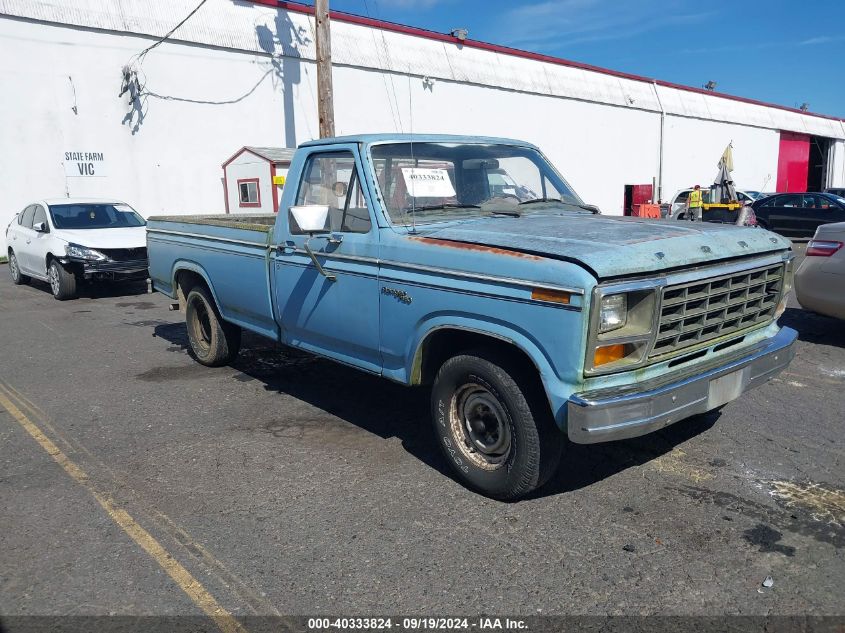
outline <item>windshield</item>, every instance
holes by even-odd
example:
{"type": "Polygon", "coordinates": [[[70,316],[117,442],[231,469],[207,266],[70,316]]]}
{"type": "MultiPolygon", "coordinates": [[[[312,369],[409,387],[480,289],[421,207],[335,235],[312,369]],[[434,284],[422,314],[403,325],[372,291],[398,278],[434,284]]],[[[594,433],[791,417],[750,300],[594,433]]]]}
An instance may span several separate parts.
{"type": "Polygon", "coordinates": [[[372,146],[371,153],[382,198],[391,220],[400,224],[417,224],[497,214],[517,215],[551,207],[581,211],[583,202],[536,149],[499,144],[439,143],[416,143],[391,143],[372,146]]]}
{"type": "Polygon", "coordinates": [[[50,205],[50,211],[54,226],[58,229],[95,229],[136,227],[145,226],[145,220],[130,207],[126,204],[92,203],[79,203],[75,204],[50,205]]]}

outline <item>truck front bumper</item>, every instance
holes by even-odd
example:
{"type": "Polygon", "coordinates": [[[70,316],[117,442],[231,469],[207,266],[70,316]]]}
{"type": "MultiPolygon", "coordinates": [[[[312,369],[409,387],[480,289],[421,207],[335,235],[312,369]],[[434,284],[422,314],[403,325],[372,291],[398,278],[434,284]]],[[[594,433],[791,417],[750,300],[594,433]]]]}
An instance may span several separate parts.
{"type": "Polygon", "coordinates": [[[580,444],[595,443],[636,437],[660,429],[685,418],[717,408],[770,379],[784,369],[794,357],[794,342],[798,334],[790,328],[782,328],[774,337],[766,339],[736,355],[720,358],[718,363],[694,367],[687,373],[675,374],[655,380],[576,394],[570,397],[567,406],[567,425],[569,440],[580,444]]]}

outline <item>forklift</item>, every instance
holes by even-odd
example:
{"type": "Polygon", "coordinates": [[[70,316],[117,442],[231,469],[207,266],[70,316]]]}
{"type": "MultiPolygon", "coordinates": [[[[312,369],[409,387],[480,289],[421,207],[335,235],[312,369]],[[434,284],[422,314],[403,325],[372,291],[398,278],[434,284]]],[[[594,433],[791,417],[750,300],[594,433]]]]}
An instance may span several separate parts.
{"type": "MultiPolygon", "coordinates": [[[[732,141],[726,148],[718,162],[716,179],[709,189],[703,191],[702,200],[702,221],[714,223],[733,224],[743,226],[756,226],[756,217],[750,206],[745,206],[738,199],[734,183],[731,176],[733,169],[732,141]]],[[[692,214],[688,211],[679,215],[679,219],[693,220],[692,214]]]]}

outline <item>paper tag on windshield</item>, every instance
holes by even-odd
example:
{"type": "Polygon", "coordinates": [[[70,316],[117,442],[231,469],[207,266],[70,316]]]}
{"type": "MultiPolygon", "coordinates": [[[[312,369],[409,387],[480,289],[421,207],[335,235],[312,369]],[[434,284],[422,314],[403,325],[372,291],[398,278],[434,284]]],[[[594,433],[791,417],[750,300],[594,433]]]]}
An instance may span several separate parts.
{"type": "Polygon", "coordinates": [[[433,198],[445,198],[454,197],[456,194],[446,169],[422,168],[401,168],[407,190],[412,197],[433,198]]]}

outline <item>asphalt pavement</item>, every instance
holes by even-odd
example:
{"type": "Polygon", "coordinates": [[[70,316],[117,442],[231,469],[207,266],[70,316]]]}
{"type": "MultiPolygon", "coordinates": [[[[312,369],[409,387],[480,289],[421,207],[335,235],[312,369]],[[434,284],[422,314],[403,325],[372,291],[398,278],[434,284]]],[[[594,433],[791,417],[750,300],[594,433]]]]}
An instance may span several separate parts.
{"type": "Polygon", "coordinates": [[[592,446],[568,445],[558,476],[529,499],[511,504],[488,500],[452,480],[429,431],[427,390],[406,388],[249,337],[233,367],[205,368],[190,358],[182,313],[168,311],[169,299],[134,285],[91,290],[75,301],[55,302],[44,284],[14,287],[3,264],[0,276],[0,615],[232,615],[286,615],[480,614],[845,615],[845,430],[845,328],[841,322],[806,313],[793,300],[781,322],[800,331],[796,358],[787,372],[722,409],[635,440],[592,446]]]}

